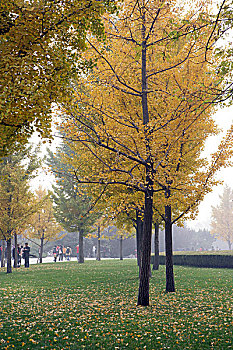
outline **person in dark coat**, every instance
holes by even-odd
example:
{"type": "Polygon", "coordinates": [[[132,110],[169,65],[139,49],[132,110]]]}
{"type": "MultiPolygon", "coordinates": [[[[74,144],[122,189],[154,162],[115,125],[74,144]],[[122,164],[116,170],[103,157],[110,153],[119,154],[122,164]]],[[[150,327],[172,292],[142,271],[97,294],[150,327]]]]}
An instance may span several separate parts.
{"type": "Polygon", "coordinates": [[[29,268],[29,260],[30,246],[29,248],[28,243],[25,243],[25,245],[23,249],[23,256],[25,260],[25,268],[29,268]]]}
{"type": "Polygon", "coordinates": [[[54,246],[53,251],[54,262],[56,262],[57,258],[57,251],[56,246],[54,246]]]}

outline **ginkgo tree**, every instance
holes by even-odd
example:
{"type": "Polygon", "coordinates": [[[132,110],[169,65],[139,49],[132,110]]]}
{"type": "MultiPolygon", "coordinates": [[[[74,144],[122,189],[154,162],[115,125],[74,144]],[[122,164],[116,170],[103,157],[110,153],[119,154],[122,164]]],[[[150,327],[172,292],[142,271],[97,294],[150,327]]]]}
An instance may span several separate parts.
{"type": "Polygon", "coordinates": [[[63,0],[33,0],[29,1],[25,0],[19,1],[3,0],[0,5],[0,53],[1,57],[0,72],[0,92],[1,96],[0,107],[0,155],[8,150],[8,146],[16,139],[21,142],[26,141],[35,129],[43,136],[47,137],[50,133],[51,121],[51,104],[58,100],[67,99],[71,79],[85,69],[90,63],[79,61],[79,52],[85,49],[85,38],[88,31],[100,39],[103,35],[100,17],[107,10],[111,11],[115,9],[115,1],[63,0]]]}
{"type": "MultiPolygon", "coordinates": [[[[11,258],[11,241],[14,235],[17,237],[16,235],[24,230],[33,214],[40,208],[41,202],[35,202],[34,196],[30,188],[30,180],[36,176],[36,171],[40,164],[40,162],[37,157],[37,150],[33,151],[31,146],[27,147],[21,147],[21,152],[16,152],[6,157],[1,158],[0,167],[0,238],[7,241],[7,273],[12,273],[11,258]]],[[[15,244],[17,244],[17,240],[15,238],[15,244]]],[[[17,262],[17,254],[15,258],[17,262]]]]}
{"type": "Polygon", "coordinates": [[[35,192],[35,202],[40,203],[40,207],[38,211],[30,218],[30,222],[27,227],[27,228],[24,232],[24,236],[34,242],[39,248],[39,262],[42,263],[44,247],[49,241],[54,241],[62,238],[67,233],[64,233],[63,229],[59,223],[55,220],[53,205],[53,201],[51,197],[51,193],[41,187],[39,187],[35,192]]]}
{"type": "Polygon", "coordinates": [[[134,0],[127,0],[117,16],[105,16],[104,21],[107,40],[101,45],[92,36],[87,40],[89,48],[83,57],[96,61],[94,68],[75,85],[73,104],[64,106],[67,123],[63,125],[70,142],[81,151],[77,174],[77,182],[90,182],[97,184],[122,185],[144,193],[143,208],[142,268],[139,288],[138,305],[149,305],[149,279],[152,223],[153,219],[153,200],[156,193],[162,193],[159,197],[165,207],[165,218],[167,254],[167,281],[166,290],[170,292],[175,290],[173,274],[172,252],[171,209],[171,202],[175,202],[176,197],[175,210],[180,210],[186,200],[186,211],[195,210],[195,203],[203,197],[199,193],[196,198],[193,190],[196,186],[204,195],[214,182],[213,175],[220,165],[224,165],[231,152],[232,132],[229,131],[226,154],[220,159],[223,154],[220,146],[219,152],[213,156],[213,162],[208,166],[205,160],[199,159],[205,140],[209,135],[214,135],[217,131],[211,116],[215,111],[214,105],[222,96],[224,75],[217,75],[221,59],[215,59],[213,50],[206,51],[206,42],[210,39],[211,28],[208,27],[210,20],[208,4],[197,1],[189,11],[176,6],[176,2],[134,0]],[[179,200],[177,187],[181,184],[184,190],[179,200]],[[170,195],[171,186],[175,189],[172,199],[170,195]],[[193,176],[200,166],[200,172],[193,176]],[[195,186],[195,179],[200,185],[195,186]],[[204,179],[205,173],[210,174],[204,179]]]}
{"type": "Polygon", "coordinates": [[[211,229],[211,233],[220,239],[224,240],[228,245],[230,251],[233,243],[233,190],[229,186],[225,186],[223,190],[223,194],[219,197],[221,202],[216,207],[212,206],[212,214],[211,229]]]}

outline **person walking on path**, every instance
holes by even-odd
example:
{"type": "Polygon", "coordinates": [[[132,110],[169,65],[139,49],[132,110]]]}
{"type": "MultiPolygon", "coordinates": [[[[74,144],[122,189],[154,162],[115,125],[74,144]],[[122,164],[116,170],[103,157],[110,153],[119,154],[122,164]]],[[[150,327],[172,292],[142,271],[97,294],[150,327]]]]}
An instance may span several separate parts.
{"type": "Polygon", "coordinates": [[[25,268],[29,268],[29,260],[30,246],[29,248],[28,243],[25,243],[25,245],[23,249],[23,256],[25,260],[25,268]]]}

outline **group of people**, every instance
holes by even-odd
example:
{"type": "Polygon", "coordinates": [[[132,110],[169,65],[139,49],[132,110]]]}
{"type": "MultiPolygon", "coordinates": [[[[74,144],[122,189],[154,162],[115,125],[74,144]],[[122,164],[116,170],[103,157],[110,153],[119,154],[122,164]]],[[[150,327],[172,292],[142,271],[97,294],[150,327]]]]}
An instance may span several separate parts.
{"type": "Polygon", "coordinates": [[[63,259],[67,260],[68,261],[70,260],[72,251],[70,247],[65,247],[61,245],[57,245],[59,246],[54,246],[53,251],[54,262],[56,262],[58,258],[59,261],[63,261],[63,259]]]}
{"type": "Polygon", "coordinates": [[[30,247],[27,242],[25,244],[24,248],[21,244],[21,247],[18,243],[17,248],[17,256],[15,253],[15,247],[13,247],[12,252],[12,257],[14,260],[17,259],[17,263],[14,265],[20,268],[22,259],[24,259],[24,262],[25,268],[29,268],[29,263],[30,247]]]}
{"type": "MultiPolygon", "coordinates": [[[[28,268],[29,266],[30,246],[26,242],[25,245],[17,245],[17,253],[16,255],[15,247],[13,247],[12,252],[12,257],[14,260],[17,259],[17,262],[13,265],[19,267],[21,266],[22,259],[24,259],[24,262],[25,268],[28,268]]],[[[71,259],[72,250],[69,246],[67,247],[60,245],[54,247],[52,251],[54,262],[59,261],[63,261],[64,259],[68,261],[71,259]]],[[[76,248],[77,260],[79,260],[79,245],[77,245],[76,248]]],[[[0,259],[1,261],[2,249],[1,244],[0,246],[0,259]]],[[[6,249],[5,252],[6,254],[6,249]]]]}

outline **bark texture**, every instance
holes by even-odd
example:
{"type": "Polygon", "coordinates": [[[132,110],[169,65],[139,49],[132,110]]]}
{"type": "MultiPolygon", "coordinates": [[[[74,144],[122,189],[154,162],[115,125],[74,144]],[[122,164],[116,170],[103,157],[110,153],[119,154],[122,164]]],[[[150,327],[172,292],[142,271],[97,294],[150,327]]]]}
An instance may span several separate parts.
{"type": "Polygon", "coordinates": [[[7,273],[12,273],[11,255],[11,238],[8,238],[7,241],[7,273]]]}
{"type": "MultiPolygon", "coordinates": [[[[167,205],[166,207],[165,205],[165,239],[166,259],[166,292],[175,292],[174,274],[173,269],[173,251],[172,234],[171,213],[171,206],[167,205]]],[[[167,192],[167,196],[169,196],[169,192],[167,192]]]]}
{"type": "Polygon", "coordinates": [[[141,259],[142,253],[141,255],[142,244],[143,226],[143,221],[138,210],[136,212],[136,235],[137,253],[137,262],[139,269],[139,277],[140,279],[141,263],[141,259]]]}
{"type": "Polygon", "coordinates": [[[17,268],[18,266],[18,249],[17,238],[17,234],[14,234],[14,247],[15,245],[14,254],[14,258],[13,256],[14,260],[14,268],[17,268]]]}
{"type": "Polygon", "coordinates": [[[153,270],[158,270],[159,268],[159,224],[157,223],[155,223],[154,238],[154,257],[153,266],[153,270]]]}
{"type": "Polygon", "coordinates": [[[43,231],[41,238],[40,247],[39,258],[39,262],[42,263],[43,257],[44,242],[44,233],[43,231]]]}
{"type": "Polygon", "coordinates": [[[83,238],[83,232],[81,229],[79,232],[79,257],[78,262],[80,263],[84,263],[84,253],[83,238]]]}
{"type": "Polygon", "coordinates": [[[150,266],[151,254],[151,237],[152,227],[153,205],[153,191],[149,189],[145,194],[145,206],[144,213],[143,228],[142,247],[142,251],[141,249],[142,254],[141,263],[142,261],[141,268],[140,279],[138,297],[138,301],[137,305],[145,306],[149,306],[149,282],[151,274],[150,266]]]}
{"type": "Polygon", "coordinates": [[[123,260],[123,238],[124,237],[120,236],[120,260],[123,260]]]}
{"type": "Polygon", "coordinates": [[[100,245],[100,226],[98,226],[98,232],[97,245],[96,260],[99,261],[101,260],[100,245]]]}
{"type": "Polygon", "coordinates": [[[1,263],[1,267],[5,267],[5,253],[6,246],[5,242],[6,244],[5,240],[2,240],[2,250],[1,263]]]}

